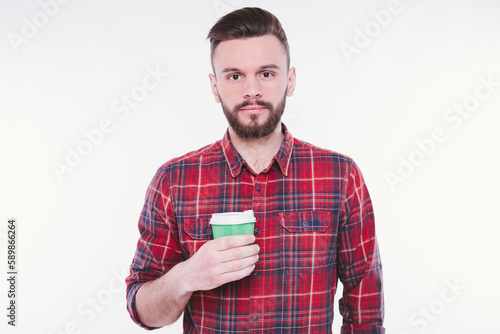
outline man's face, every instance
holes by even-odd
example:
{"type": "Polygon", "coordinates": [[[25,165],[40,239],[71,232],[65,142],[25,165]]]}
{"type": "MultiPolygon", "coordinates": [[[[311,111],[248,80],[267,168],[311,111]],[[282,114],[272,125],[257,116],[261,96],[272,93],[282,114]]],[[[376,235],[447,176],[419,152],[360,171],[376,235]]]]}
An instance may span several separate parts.
{"type": "Polygon", "coordinates": [[[210,74],[211,85],[213,94],[217,102],[221,102],[222,107],[230,126],[239,137],[248,139],[261,138],[270,134],[279,123],[284,110],[287,96],[292,96],[295,86],[295,68],[287,69],[287,56],[284,48],[278,39],[273,35],[264,35],[266,36],[230,40],[221,42],[216,48],[212,59],[215,75],[210,74]]]}

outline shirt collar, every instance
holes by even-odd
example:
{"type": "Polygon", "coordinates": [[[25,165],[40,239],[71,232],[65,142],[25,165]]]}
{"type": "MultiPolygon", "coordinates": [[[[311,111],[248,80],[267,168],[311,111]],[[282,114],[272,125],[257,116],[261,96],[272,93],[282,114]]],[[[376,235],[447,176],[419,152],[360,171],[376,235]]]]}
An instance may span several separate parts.
{"type": "MultiPolygon", "coordinates": [[[[229,131],[227,131],[221,141],[221,146],[227,162],[231,172],[232,177],[236,177],[240,174],[243,167],[246,163],[245,161],[238,152],[232,143],[229,136],[229,131]]],[[[288,171],[293,145],[293,138],[284,123],[281,123],[282,131],[285,135],[280,148],[274,158],[284,176],[288,176],[288,171]]]]}

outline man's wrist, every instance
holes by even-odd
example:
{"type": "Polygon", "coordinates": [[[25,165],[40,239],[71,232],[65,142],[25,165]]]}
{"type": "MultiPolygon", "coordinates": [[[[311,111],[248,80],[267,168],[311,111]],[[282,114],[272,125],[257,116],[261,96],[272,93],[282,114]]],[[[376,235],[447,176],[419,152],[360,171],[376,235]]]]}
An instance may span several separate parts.
{"type": "Polygon", "coordinates": [[[189,297],[195,291],[192,285],[188,268],[188,260],[179,263],[170,270],[166,275],[162,276],[165,283],[169,284],[172,290],[176,291],[179,297],[189,297]],[[167,275],[171,276],[167,279],[165,278],[167,275]]]}

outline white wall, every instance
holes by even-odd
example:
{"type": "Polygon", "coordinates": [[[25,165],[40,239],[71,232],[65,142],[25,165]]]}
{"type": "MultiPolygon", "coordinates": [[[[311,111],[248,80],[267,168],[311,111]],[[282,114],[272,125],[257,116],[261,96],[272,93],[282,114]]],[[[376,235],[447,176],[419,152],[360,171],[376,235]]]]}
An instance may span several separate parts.
{"type": "MultiPolygon", "coordinates": [[[[148,1],[43,0],[0,2],[0,215],[1,269],[6,272],[6,220],[12,216],[18,219],[18,327],[7,326],[2,305],[1,333],[141,333],[126,313],[124,281],[138,238],[137,223],[146,188],[154,173],[163,162],[221,138],[227,126],[219,105],[214,103],[209,87],[209,45],[204,37],[224,10],[246,6],[261,6],[279,17],[287,33],[298,82],[294,97],[287,101],[286,123],[294,136],[353,157],[362,169],[374,201],[379,241],[383,258],[386,300],[386,327],[391,334],[495,332],[499,312],[498,263],[500,162],[498,133],[500,97],[500,3],[492,1],[411,0],[391,1],[256,1],[246,0],[148,1]],[[139,93],[148,71],[160,71],[157,83],[134,108],[124,108],[122,94],[139,93]],[[65,164],[69,150],[79,150],[88,154],[58,177],[53,163],[65,164]],[[85,133],[102,126],[108,132],[87,147],[85,133]],[[462,116],[452,108],[464,103],[462,116]]],[[[6,306],[7,281],[0,280],[0,293],[6,306]]],[[[158,332],[180,333],[179,323],[158,332]]]]}

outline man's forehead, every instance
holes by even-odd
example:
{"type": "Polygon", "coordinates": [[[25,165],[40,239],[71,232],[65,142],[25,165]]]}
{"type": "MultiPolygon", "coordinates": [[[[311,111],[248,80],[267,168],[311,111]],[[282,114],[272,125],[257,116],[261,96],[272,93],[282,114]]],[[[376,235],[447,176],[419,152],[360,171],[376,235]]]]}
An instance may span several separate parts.
{"type": "Polygon", "coordinates": [[[285,49],[275,35],[265,35],[263,36],[239,39],[234,39],[223,41],[215,48],[213,56],[213,62],[218,71],[226,70],[230,68],[241,70],[251,70],[260,69],[266,67],[273,68],[277,70],[286,68],[287,57],[285,49]]]}

